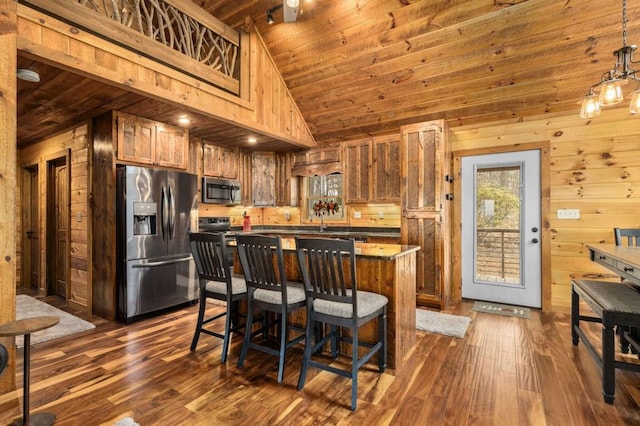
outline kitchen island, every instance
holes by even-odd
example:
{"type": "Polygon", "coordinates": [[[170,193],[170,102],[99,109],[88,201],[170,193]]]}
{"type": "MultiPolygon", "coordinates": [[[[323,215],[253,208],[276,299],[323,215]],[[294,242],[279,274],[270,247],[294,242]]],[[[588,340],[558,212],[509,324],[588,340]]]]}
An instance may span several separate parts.
{"type": "MultiPolygon", "coordinates": [[[[407,356],[415,344],[416,340],[416,254],[420,247],[416,246],[393,244],[380,244],[355,242],[358,280],[358,289],[377,293],[386,296],[389,300],[387,312],[387,323],[388,367],[394,369],[401,368],[407,360],[407,356]]],[[[283,237],[282,242],[286,273],[289,281],[302,281],[295,252],[295,238],[283,237]]],[[[377,321],[374,320],[360,328],[360,337],[364,340],[374,340],[377,330],[377,321]]],[[[305,313],[296,313],[292,315],[291,321],[301,324],[306,324],[305,313]]],[[[349,348],[345,348],[341,353],[350,354],[349,348]]],[[[239,268],[239,262],[235,262],[236,268],[239,268]]]]}

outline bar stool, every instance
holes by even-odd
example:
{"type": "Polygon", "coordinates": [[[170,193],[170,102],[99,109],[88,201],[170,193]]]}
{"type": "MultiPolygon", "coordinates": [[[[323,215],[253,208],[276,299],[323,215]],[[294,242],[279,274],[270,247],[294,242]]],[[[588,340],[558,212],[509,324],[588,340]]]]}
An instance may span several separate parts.
{"type": "Polygon", "coordinates": [[[244,324],[239,324],[238,302],[247,298],[247,291],[244,278],[232,275],[227,253],[226,240],[223,233],[191,233],[188,238],[199,278],[200,291],[199,304],[199,310],[196,327],[190,348],[191,352],[196,349],[200,334],[203,333],[223,339],[223,345],[221,357],[222,363],[226,363],[231,332],[241,332],[244,328],[244,324]],[[226,311],[205,319],[206,306],[208,298],[226,302],[226,311]],[[225,316],[224,330],[222,334],[204,326],[225,316]]]}
{"type": "Polygon", "coordinates": [[[386,327],[388,299],[382,295],[370,292],[357,290],[355,244],[354,240],[344,240],[296,237],[296,248],[300,270],[303,278],[307,300],[307,325],[305,349],[298,385],[299,390],[304,387],[308,368],[313,367],[352,379],[351,401],[351,410],[355,411],[357,407],[358,370],[377,352],[378,367],[381,374],[386,369],[387,353],[386,327]],[[329,340],[331,344],[331,356],[337,358],[337,341],[351,343],[351,370],[337,368],[330,364],[312,359],[312,355],[319,351],[329,340]],[[359,337],[359,329],[363,325],[377,318],[377,342],[364,342],[359,337]],[[318,333],[315,344],[312,344],[312,331],[317,323],[325,323],[330,325],[330,333],[323,337],[318,333]],[[338,333],[338,328],[347,328],[351,330],[351,337],[347,338],[338,333]],[[359,347],[368,348],[367,352],[359,357],[359,347]]]}
{"type": "Polygon", "coordinates": [[[55,325],[59,322],[59,318],[54,316],[44,316],[40,317],[25,318],[0,325],[0,337],[12,337],[24,335],[24,344],[23,353],[24,357],[23,368],[23,416],[14,420],[9,426],[28,425],[31,423],[38,426],[49,426],[55,424],[56,416],[52,413],[37,413],[30,417],[29,408],[29,392],[30,370],[30,335],[35,332],[46,329],[55,325]]]}
{"type": "MultiPolygon", "coordinates": [[[[281,239],[278,235],[274,237],[254,234],[246,235],[237,235],[237,247],[247,287],[247,317],[246,330],[240,356],[237,364],[238,368],[242,368],[249,348],[279,357],[278,376],[278,383],[282,383],[286,350],[305,339],[304,329],[289,323],[287,319],[289,313],[304,307],[306,302],[304,290],[302,284],[288,281],[285,272],[281,239]],[[276,313],[278,326],[277,331],[279,343],[277,349],[252,341],[253,309],[261,309],[265,314],[269,312],[276,313]],[[288,340],[288,332],[292,329],[303,333],[288,340]]],[[[262,330],[266,329],[264,320],[262,330]]],[[[266,338],[266,332],[262,333],[266,338]]]]}

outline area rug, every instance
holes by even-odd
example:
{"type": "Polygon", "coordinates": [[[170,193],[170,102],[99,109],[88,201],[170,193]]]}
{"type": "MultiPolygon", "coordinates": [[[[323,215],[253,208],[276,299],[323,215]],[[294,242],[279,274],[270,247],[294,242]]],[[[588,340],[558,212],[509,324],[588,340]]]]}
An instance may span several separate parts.
{"type": "Polygon", "coordinates": [[[475,301],[472,311],[482,312],[501,315],[517,317],[521,318],[530,319],[531,317],[529,308],[516,306],[499,304],[491,302],[475,301]]]}
{"type": "MultiPolygon", "coordinates": [[[[83,331],[95,328],[95,325],[89,322],[47,304],[27,295],[16,295],[16,319],[21,319],[42,316],[55,316],[60,319],[59,323],[54,326],[47,329],[36,332],[31,335],[31,345],[47,341],[83,331]]],[[[24,347],[23,336],[16,336],[16,347],[24,347]]]]}
{"type": "Polygon", "coordinates": [[[441,313],[423,309],[416,309],[416,328],[419,330],[460,338],[464,337],[469,324],[471,322],[471,318],[467,317],[441,313]]]}

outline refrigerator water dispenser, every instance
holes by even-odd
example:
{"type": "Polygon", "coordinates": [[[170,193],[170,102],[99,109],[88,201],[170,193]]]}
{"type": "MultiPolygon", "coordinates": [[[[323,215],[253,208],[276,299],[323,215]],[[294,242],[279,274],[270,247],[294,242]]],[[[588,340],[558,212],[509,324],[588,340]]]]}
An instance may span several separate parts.
{"type": "Polygon", "coordinates": [[[157,233],[156,229],[157,203],[150,203],[138,202],[133,204],[133,223],[134,227],[133,232],[134,235],[154,235],[157,233]]]}

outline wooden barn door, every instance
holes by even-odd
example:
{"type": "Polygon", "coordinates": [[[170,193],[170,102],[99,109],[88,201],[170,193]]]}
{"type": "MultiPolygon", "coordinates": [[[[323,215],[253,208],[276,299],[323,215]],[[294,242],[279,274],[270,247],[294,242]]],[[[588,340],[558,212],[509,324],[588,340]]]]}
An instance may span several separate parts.
{"type": "Polygon", "coordinates": [[[417,294],[417,304],[431,306],[443,309],[449,304],[450,280],[449,204],[451,197],[449,190],[450,161],[446,141],[446,130],[444,121],[435,121],[401,127],[401,205],[401,244],[419,245],[421,249],[417,254],[416,288],[417,294]]]}

